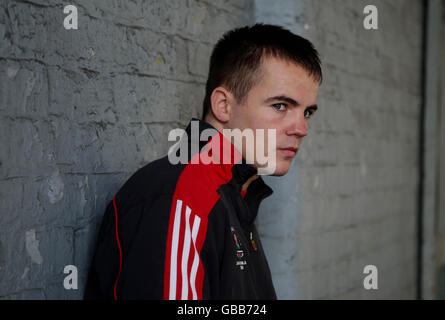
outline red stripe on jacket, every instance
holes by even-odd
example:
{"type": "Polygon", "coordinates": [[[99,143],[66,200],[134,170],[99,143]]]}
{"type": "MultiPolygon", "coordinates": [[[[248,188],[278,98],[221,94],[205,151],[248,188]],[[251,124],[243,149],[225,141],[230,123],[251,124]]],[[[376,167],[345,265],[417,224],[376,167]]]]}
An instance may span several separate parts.
{"type": "Polygon", "coordinates": [[[217,191],[221,185],[228,183],[232,178],[231,168],[241,160],[241,155],[219,131],[206,145],[207,149],[193,156],[180,175],[175,189],[171,206],[165,261],[164,280],[164,299],[203,299],[204,269],[200,257],[200,253],[206,237],[209,214],[219,199],[217,191]],[[220,160],[221,164],[209,163],[211,159],[220,160]],[[230,160],[227,155],[232,155],[230,160]],[[211,148],[211,156],[209,153],[211,148]]]}
{"type": "Polygon", "coordinates": [[[116,196],[114,196],[113,199],[113,204],[115,212],[115,227],[116,239],[118,247],[119,253],[119,265],[118,274],[115,281],[114,286],[114,291],[113,289],[114,295],[114,299],[117,300],[117,296],[116,291],[117,285],[120,275],[122,267],[122,250],[119,238],[118,229],[118,219],[117,208],[115,200],[116,196]]]}

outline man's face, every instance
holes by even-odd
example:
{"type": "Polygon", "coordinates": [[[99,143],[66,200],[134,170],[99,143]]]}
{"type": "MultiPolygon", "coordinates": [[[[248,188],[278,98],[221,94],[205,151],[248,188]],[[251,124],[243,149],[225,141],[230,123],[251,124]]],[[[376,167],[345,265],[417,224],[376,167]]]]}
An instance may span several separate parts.
{"type": "MultiPolygon", "coordinates": [[[[291,163],[301,145],[303,139],[308,133],[308,118],[316,109],[316,99],[318,91],[318,82],[302,67],[290,61],[269,57],[263,60],[260,79],[249,92],[243,104],[233,106],[229,121],[225,127],[233,129],[238,128],[242,130],[248,128],[256,132],[256,129],[265,129],[264,150],[263,155],[267,156],[267,145],[274,142],[267,140],[267,129],[276,129],[276,157],[275,172],[271,175],[281,176],[287,173],[291,163]]],[[[255,156],[255,166],[261,168],[255,156]]],[[[246,151],[243,147],[242,154],[246,158],[246,151]]],[[[263,139],[255,137],[255,141],[263,139]]]]}

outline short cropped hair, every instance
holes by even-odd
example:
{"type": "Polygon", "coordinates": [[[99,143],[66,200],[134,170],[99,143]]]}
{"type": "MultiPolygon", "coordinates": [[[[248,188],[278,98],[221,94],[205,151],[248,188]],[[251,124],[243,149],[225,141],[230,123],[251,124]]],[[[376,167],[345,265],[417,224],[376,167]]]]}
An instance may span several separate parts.
{"type": "Polygon", "coordinates": [[[322,78],[321,62],[318,53],[311,42],[279,26],[263,24],[256,24],[250,27],[248,26],[232,30],[224,34],[215,46],[211,56],[202,115],[203,120],[211,108],[210,96],[215,88],[222,86],[232,92],[238,103],[243,103],[248,93],[260,78],[259,71],[263,57],[272,57],[281,58],[295,63],[304,68],[317,81],[321,84],[322,78]]]}

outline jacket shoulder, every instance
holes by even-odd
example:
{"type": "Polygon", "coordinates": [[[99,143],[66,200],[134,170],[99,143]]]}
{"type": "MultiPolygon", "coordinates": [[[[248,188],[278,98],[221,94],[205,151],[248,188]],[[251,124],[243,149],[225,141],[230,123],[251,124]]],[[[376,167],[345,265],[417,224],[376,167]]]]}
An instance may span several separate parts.
{"type": "Polygon", "coordinates": [[[158,196],[162,194],[173,194],[179,177],[185,166],[181,164],[171,164],[168,159],[168,155],[164,157],[151,162],[136,171],[121,187],[116,196],[117,200],[131,205],[131,204],[150,201],[158,196]]]}

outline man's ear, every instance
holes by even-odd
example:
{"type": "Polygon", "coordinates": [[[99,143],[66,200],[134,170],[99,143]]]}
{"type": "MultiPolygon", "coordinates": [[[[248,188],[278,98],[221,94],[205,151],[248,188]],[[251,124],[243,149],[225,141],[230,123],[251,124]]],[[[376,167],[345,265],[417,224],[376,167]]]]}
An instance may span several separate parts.
{"type": "Polygon", "coordinates": [[[214,116],[219,122],[225,123],[229,121],[231,116],[232,108],[233,95],[228,90],[223,87],[218,87],[213,90],[210,98],[211,108],[214,116]]]}

